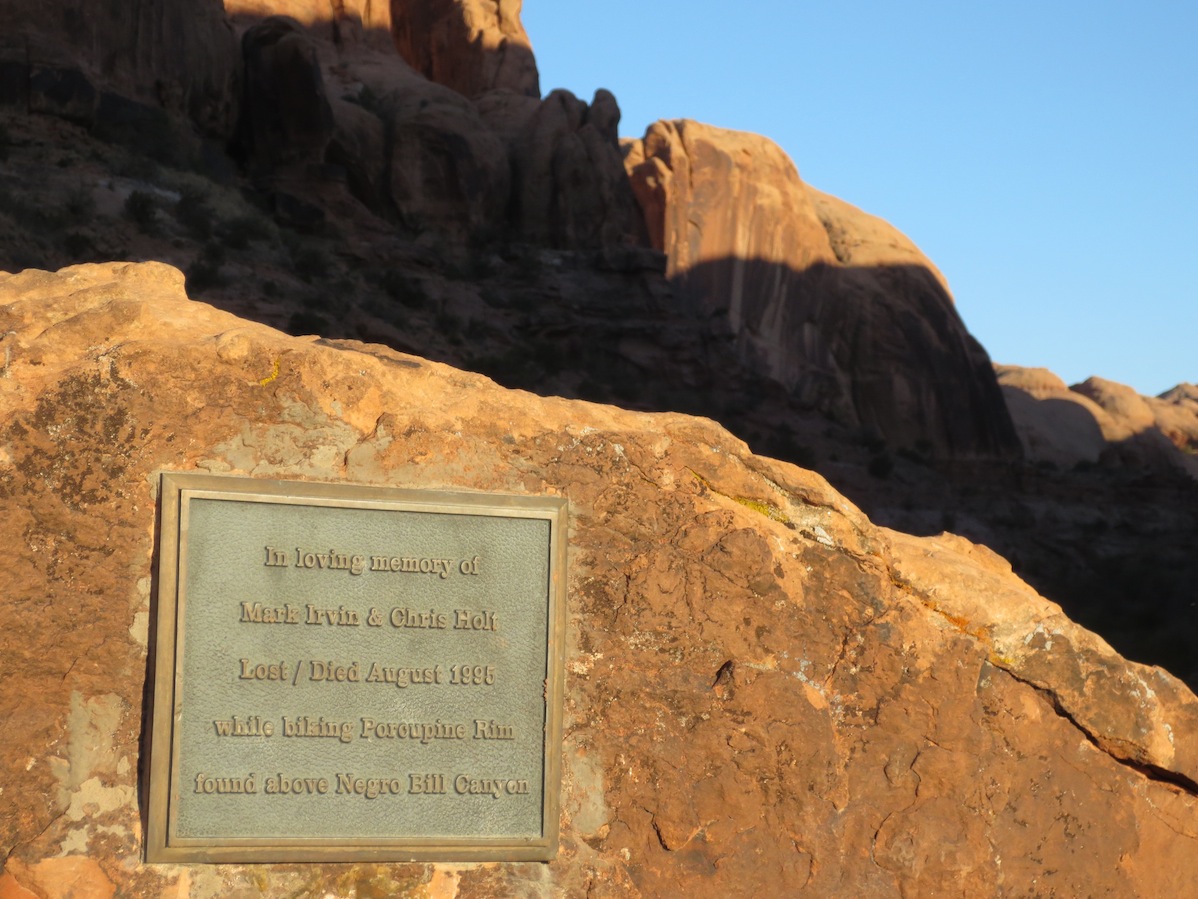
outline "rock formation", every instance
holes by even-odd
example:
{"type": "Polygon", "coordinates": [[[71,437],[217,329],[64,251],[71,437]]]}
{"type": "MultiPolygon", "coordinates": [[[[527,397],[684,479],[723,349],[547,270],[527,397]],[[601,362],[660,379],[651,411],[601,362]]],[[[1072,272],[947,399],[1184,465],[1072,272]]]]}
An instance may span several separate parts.
{"type": "Polygon", "coordinates": [[[475,245],[514,240],[561,248],[598,248],[639,242],[640,220],[622,165],[615,131],[620,113],[614,96],[600,89],[589,106],[566,91],[554,91],[542,101],[537,93],[535,67],[519,18],[519,4],[395,4],[385,16],[371,8],[326,10],[316,1],[296,10],[269,0],[231,0],[226,6],[244,31],[245,81],[239,148],[245,164],[258,167],[259,183],[292,195],[312,192],[312,172],[340,168],[353,195],[373,212],[394,218],[414,231],[432,233],[456,244],[475,245]],[[383,25],[395,31],[395,41],[407,62],[376,41],[383,25]],[[306,183],[303,170],[281,171],[279,162],[306,159],[306,183]]]}
{"type": "Polygon", "coordinates": [[[88,125],[102,124],[114,129],[143,127],[142,140],[154,138],[143,129],[154,118],[148,109],[161,109],[194,122],[206,133],[227,137],[236,118],[236,77],[238,61],[236,41],[219,0],[171,0],[150,4],[114,4],[100,11],[70,0],[31,3],[20,0],[0,1],[0,20],[6,24],[0,43],[0,61],[7,102],[39,112],[62,115],[88,125]]]}
{"type": "Polygon", "coordinates": [[[9,555],[0,575],[0,719],[7,723],[0,758],[0,895],[258,896],[375,894],[628,896],[695,895],[1185,895],[1198,875],[1198,699],[1166,672],[1127,662],[1019,581],[1001,558],[958,537],[914,538],[877,527],[814,473],[757,456],[713,422],[676,414],[647,415],[502,389],[481,377],[360,341],[295,338],[186,299],[180,272],[152,262],[0,275],[0,538],[9,555]],[[564,496],[571,502],[568,642],[561,850],[551,864],[142,865],[138,781],[153,582],[157,476],[162,470],[233,472],[248,476],[564,496]]]}
{"type": "Polygon", "coordinates": [[[621,112],[613,94],[600,88],[589,105],[564,90],[553,90],[543,101],[497,90],[478,98],[475,105],[492,129],[504,139],[512,164],[513,190],[510,221],[516,238],[538,245],[566,248],[596,248],[643,244],[641,217],[623,167],[617,132],[621,112]]]}
{"type": "MultiPolygon", "coordinates": [[[[659,124],[630,153],[631,181],[615,151],[618,107],[603,89],[589,103],[557,90],[542,99],[516,85],[466,93],[429,79],[395,52],[392,4],[366,0],[235,0],[180,3],[81,5],[61,0],[37,7],[0,0],[6,28],[0,39],[0,270],[55,269],[81,261],[155,258],[187,271],[188,291],[238,315],[297,333],[368,340],[491,376],[508,386],[648,410],[686,411],[717,419],[760,452],[817,468],[876,521],[922,535],[950,529],[1001,552],[1023,577],[1136,660],[1158,663],[1198,686],[1192,635],[1198,632],[1192,585],[1198,577],[1198,482],[1177,473],[1195,459],[1194,389],[1184,387],[1147,403],[1157,424],[1128,438],[1096,436],[1094,426],[1064,438],[1053,409],[1125,428],[1126,401],[1097,383],[1065,393],[1065,406],[1033,400],[1042,439],[1022,462],[988,364],[955,315],[944,279],[911,242],[884,222],[804,185],[787,159],[766,140],[691,124],[659,124]]],[[[447,70],[480,73],[461,28],[443,33],[461,59],[447,70]]],[[[462,23],[482,21],[464,4],[429,5],[462,23]]],[[[485,9],[494,35],[512,4],[485,9]]]]}
{"type": "Polygon", "coordinates": [[[260,168],[318,164],[324,160],[333,130],[333,113],[326,93],[316,46],[295,20],[275,15],[249,28],[242,37],[245,93],[241,109],[241,143],[250,165],[260,168]]]}
{"type": "Polygon", "coordinates": [[[223,0],[225,12],[237,22],[249,23],[273,16],[284,15],[296,20],[323,39],[339,45],[366,44],[376,49],[390,50],[394,48],[391,33],[391,10],[389,0],[271,0],[223,0]]]}
{"type": "MultiPolygon", "coordinates": [[[[882,222],[805,187],[786,155],[766,139],[688,123],[659,123],[621,159],[616,98],[600,88],[589,105],[563,90],[540,98],[534,61],[519,19],[519,1],[440,0],[436,3],[228,0],[223,11],[211,1],[191,11],[172,3],[154,13],[95,12],[63,52],[84,62],[59,65],[49,82],[29,67],[10,76],[14,95],[40,87],[17,105],[79,121],[103,137],[136,147],[155,134],[158,161],[230,174],[219,144],[237,132],[230,146],[241,174],[280,223],[308,235],[350,227],[397,226],[448,256],[468,257],[514,243],[569,250],[622,251],[651,245],[667,254],[676,316],[702,321],[712,369],[733,358],[752,380],[773,380],[798,404],[901,448],[928,445],[938,457],[1009,457],[1019,449],[984,353],[963,327],[939,274],[911,243],[882,222]],[[160,78],[149,74],[164,46],[137,43],[165,28],[179,41],[209,41],[174,51],[160,78]],[[100,64],[91,60],[100,44],[119,48],[100,64]],[[156,100],[142,86],[154,82],[167,92],[156,100]],[[389,28],[395,46],[378,41],[389,28]]],[[[16,22],[32,48],[37,30],[27,14],[16,22]]]]}
{"type": "Polygon", "coordinates": [[[1048,370],[1003,365],[995,366],[1002,390],[1029,459],[1067,466],[1098,463],[1185,472],[1198,480],[1198,390],[1185,383],[1158,397],[1143,397],[1127,386],[1096,377],[1070,387],[1048,370]]]}
{"type": "Polygon", "coordinates": [[[405,60],[432,81],[450,87],[469,98],[496,89],[503,89],[534,97],[540,97],[539,79],[530,43],[519,18],[523,0],[391,0],[391,26],[396,46],[405,60]]]}
{"type": "Polygon", "coordinates": [[[628,145],[625,162],[654,246],[669,254],[669,274],[695,315],[724,320],[745,361],[844,423],[865,426],[899,447],[928,439],[941,454],[960,457],[978,454],[1000,456],[1018,453],[1017,441],[985,353],[962,324],[940,275],[909,241],[885,223],[829,196],[809,191],[786,155],[769,140],[688,121],[655,123],[643,139],[628,145]]]}

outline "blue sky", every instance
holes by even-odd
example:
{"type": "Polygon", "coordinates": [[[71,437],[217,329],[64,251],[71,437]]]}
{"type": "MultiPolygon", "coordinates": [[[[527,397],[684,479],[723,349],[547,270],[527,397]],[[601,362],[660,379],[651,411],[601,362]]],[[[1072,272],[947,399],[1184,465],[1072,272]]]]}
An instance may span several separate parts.
{"type": "Polygon", "coordinates": [[[890,221],[917,243],[947,276],[966,324],[998,362],[1050,368],[1071,384],[1096,374],[1154,395],[1182,381],[1198,382],[1198,6],[1180,2],[923,2],[820,2],[748,0],[741,4],[672,0],[525,0],[522,18],[537,57],[543,92],[564,86],[588,101],[598,86],[613,91],[622,109],[621,135],[638,136],[656,119],[685,117],[766,135],[786,149],[806,182],[890,221]]]}

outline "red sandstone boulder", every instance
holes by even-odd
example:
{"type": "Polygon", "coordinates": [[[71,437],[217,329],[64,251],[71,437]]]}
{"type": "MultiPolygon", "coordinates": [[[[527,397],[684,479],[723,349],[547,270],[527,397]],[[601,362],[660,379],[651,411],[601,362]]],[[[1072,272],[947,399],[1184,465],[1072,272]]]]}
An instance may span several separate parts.
{"type": "Polygon", "coordinates": [[[7,553],[0,575],[0,851],[0,896],[173,896],[428,895],[699,896],[1187,895],[1198,873],[1198,698],[1165,671],[1127,662],[1020,581],[1000,557],[959,537],[916,538],[877,527],[816,474],[755,455],[713,422],[676,414],[650,415],[502,389],[484,378],[371,344],[290,337],[186,299],[181,273],[161,264],[114,264],[0,276],[0,541],[7,553]],[[563,496],[571,502],[560,851],[549,864],[143,865],[139,779],[155,551],[156,487],[161,470],[228,472],[254,477],[563,496]]]}

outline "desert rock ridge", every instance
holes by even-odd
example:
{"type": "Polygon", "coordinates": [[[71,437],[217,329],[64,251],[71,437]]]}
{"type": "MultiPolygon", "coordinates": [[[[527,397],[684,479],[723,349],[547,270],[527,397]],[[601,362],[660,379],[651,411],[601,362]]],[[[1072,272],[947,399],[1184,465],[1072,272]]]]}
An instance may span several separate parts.
{"type": "Polygon", "coordinates": [[[1085,465],[1129,466],[1184,473],[1198,480],[1198,392],[1193,385],[1181,384],[1157,397],[1140,396],[1133,388],[1095,376],[1071,387],[1049,370],[1005,365],[994,366],[1027,458],[1033,461],[1072,466],[1085,465]]]}
{"type": "Polygon", "coordinates": [[[0,569],[0,718],[7,723],[0,758],[0,896],[116,895],[182,897],[387,894],[460,896],[854,895],[1183,895],[1198,873],[1198,699],[1166,671],[1127,662],[1016,578],[1001,558],[958,537],[915,538],[877,527],[815,473],[759,456],[712,421],[672,413],[650,414],[502,389],[486,378],[368,343],[289,336],[186,298],[180,272],[159,263],[114,263],[0,275],[0,542],[10,557],[0,569]],[[561,851],[551,864],[148,866],[141,863],[138,773],[152,580],[156,477],[165,469],[414,487],[566,495],[572,507],[561,851]]]}

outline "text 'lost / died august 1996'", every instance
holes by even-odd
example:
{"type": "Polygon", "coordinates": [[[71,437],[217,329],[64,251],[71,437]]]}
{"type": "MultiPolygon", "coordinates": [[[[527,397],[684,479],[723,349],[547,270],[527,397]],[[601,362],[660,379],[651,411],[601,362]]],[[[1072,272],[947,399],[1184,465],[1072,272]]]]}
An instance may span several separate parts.
{"type": "Polygon", "coordinates": [[[164,477],[164,518],[179,523],[178,544],[164,547],[176,588],[158,622],[175,628],[174,656],[157,668],[154,764],[151,770],[151,855],[163,860],[185,859],[195,850],[215,860],[389,857],[547,858],[556,837],[557,774],[552,736],[560,725],[560,674],[554,666],[562,619],[558,605],[561,501],[489,504],[486,497],[438,495],[439,503],[381,490],[377,496],[339,498],[336,488],[194,475],[164,477]],[[175,720],[161,727],[159,702],[170,702],[175,720]]]}

